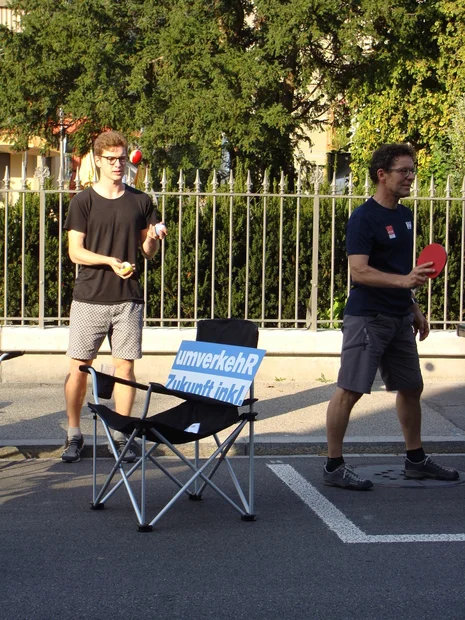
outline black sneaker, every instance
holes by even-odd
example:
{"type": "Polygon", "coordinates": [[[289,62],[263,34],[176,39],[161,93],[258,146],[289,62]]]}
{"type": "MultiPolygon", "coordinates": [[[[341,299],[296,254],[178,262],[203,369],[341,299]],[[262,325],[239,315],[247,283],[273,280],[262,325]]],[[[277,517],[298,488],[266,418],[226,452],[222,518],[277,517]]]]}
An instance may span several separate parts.
{"type": "Polygon", "coordinates": [[[453,481],[459,479],[459,472],[451,468],[444,467],[435,462],[432,458],[428,456],[422,461],[418,463],[413,462],[406,458],[405,463],[404,475],[406,478],[415,479],[430,478],[438,480],[453,481]]]}
{"type": "Polygon", "coordinates": [[[80,461],[80,455],[82,450],[84,446],[84,440],[82,435],[78,437],[67,438],[65,443],[64,450],[61,456],[63,462],[73,463],[80,461]]]}
{"type": "MultiPolygon", "coordinates": [[[[126,452],[122,461],[124,463],[134,463],[137,458],[136,454],[130,447],[126,452]]],[[[117,452],[118,458],[122,453],[127,444],[127,440],[114,440],[115,445],[117,452]]]]}
{"type": "Polygon", "coordinates": [[[360,478],[351,467],[344,463],[331,473],[324,466],[323,477],[323,483],[326,485],[339,487],[352,490],[367,490],[373,487],[373,483],[369,480],[360,478]]]}

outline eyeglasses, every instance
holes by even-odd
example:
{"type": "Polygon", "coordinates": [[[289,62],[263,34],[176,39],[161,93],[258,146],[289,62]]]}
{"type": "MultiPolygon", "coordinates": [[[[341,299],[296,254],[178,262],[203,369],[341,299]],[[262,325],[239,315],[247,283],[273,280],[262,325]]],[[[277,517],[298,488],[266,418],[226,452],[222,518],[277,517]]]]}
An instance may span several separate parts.
{"type": "Polygon", "coordinates": [[[110,166],[114,166],[117,161],[122,165],[125,165],[127,161],[127,156],[116,157],[99,155],[101,156],[100,157],[107,160],[110,166]]]}
{"type": "Polygon", "coordinates": [[[414,177],[417,173],[417,169],[413,168],[408,168],[404,167],[406,168],[392,168],[388,170],[391,171],[398,172],[401,174],[406,178],[410,175],[414,175],[414,177]]]}

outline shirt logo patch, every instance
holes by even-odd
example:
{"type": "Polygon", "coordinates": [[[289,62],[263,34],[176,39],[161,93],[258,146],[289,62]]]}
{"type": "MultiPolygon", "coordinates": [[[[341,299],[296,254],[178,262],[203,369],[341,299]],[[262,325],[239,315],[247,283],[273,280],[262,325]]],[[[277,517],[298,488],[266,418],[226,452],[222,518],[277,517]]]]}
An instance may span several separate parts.
{"type": "Polygon", "coordinates": [[[392,239],[396,238],[396,236],[392,225],[388,225],[387,227],[386,225],[386,230],[388,234],[390,239],[392,239]]]}
{"type": "Polygon", "coordinates": [[[412,223],[413,222],[409,221],[404,222],[406,223],[406,226],[408,230],[412,230],[412,223]]]}

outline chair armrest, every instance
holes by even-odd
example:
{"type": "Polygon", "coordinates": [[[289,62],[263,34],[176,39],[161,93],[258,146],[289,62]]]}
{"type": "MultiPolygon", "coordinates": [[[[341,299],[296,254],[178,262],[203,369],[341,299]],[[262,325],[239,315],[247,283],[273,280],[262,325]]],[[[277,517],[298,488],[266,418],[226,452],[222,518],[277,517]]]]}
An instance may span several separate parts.
{"type": "Polygon", "coordinates": [[[257,398],[246,398],[243,402],[239,407],[243,407],[251,405],[257,402],[258,402],[259,399],[257,398]]]}
{"type": "Polygon", "coordinates": [[[117,383],[128,386],[138,389],[146,391],[148,390],[148,385],[142,384],[132,381],[124,379],[111,375],[97,371],[91,366],[83,364],[79,366],[79,370],[88,374],[95,374],[97,380],[104,380],[108,384],[112,384],[117,383]]]}
{"type": "Polygon", "coordinates": [[[9,351],[11,352],[0,353],[0,362],[17,357],[24,355],[25,351],[9,351]]]}

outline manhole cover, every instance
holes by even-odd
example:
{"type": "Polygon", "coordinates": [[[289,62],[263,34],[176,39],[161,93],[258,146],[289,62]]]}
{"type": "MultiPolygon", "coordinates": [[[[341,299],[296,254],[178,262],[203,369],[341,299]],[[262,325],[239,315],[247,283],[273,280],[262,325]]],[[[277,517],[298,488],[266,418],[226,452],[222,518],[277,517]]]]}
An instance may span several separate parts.
{"type": "Polygon", "coordinates": [[[354,471],[362,478],[371,480],[376,485],[380,485],[392,487],[430,488],[449,487],[459,485],[465,483],[465,472],[459,471],[460,476],[458,480],[452,481],[447,481],[435,480],[426,478],[421,480],[413,480],[409,479],[404,476],[404,467],[401,465],[382,464],[373,466],[357,466],[353,467],[354,471]]]}

